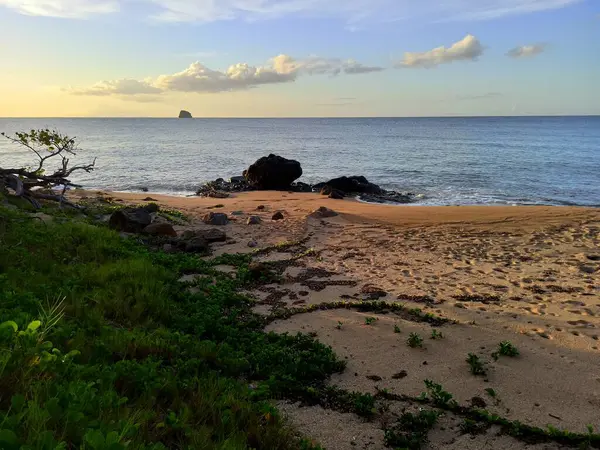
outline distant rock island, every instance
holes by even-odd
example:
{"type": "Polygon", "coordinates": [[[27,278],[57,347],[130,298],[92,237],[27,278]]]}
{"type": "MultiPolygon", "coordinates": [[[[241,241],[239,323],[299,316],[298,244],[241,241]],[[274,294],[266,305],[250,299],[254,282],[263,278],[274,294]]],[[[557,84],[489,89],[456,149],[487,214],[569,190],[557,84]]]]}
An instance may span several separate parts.
{"type": "Polygon", "coordinates": [[[185,110],[181,110],[178,117],[181,118],[193,118],[190,112],[189,112],[185,110]]]}

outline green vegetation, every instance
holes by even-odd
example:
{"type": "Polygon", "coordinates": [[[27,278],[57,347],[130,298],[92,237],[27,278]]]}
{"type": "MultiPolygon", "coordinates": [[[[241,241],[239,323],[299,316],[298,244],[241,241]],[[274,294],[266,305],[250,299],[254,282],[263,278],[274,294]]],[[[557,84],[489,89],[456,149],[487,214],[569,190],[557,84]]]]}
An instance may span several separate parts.
{"type": "Polygon", "coordinates": [[[385,441],[386,445],[395,448],[415,450],[421,449],[427,442],[427,437],[429,432],[437,422],[439,416],[439,412],[430,410],[421,410],[416,414],[407,412],[401,415],[398,421],[393,427],[386,430],[385,435],[385,441]]]}
{"type": "Polygon", "coordinates": [[[394,333],[398,334],[402,332],[401,331],[400,327],[396,324],[395,326],[394,324],[394,333]]]}
{"type": "Polygon", "coordinates": [[[478,356],[470,352],[466,360],[469,365],[472,374],[478,376],[486,376],[487,372],[484,364],[478,356]]]}
{"type": "Polygon", "coordinates": [[[507,341],[502,341],[498,346],[498,350],[491,355],[497,360],[499,356],[515,357],[519,355],[519,351],[511,342],[507,341]]]}
{"type": "Polygon", "coordinates": [[[366,317],[365,320],[365,325],[371,325],[375,323],[378,319],[374,317],[366,317]]]}
{"type": "Polygon", "coordinates": [[[431,334],[430,338],[433,340],[443,339],[444,337],[442,333],[435,329],[433,329],[431,333],[431,334]]]}
{"type": "MultiPolygon", "coordinates": [[[[234,279],[211,268],[225,258],[207,262],[190,255],[153,252],[132,239],[128,240],[105,228],[71,220],[44,223],[24,214],[0,208],[0,403],[0,447],[7,449],[29,448],[42,449],[68,448],[121,449],[197,448],[208,449],[274,449],[311,448],[298,438],[267,400],[279,396],[303,396],[308,388],[320,388],[329,375],[343,370],[344,365],[330,349],[309,336],[267,334],[262,331],[263,321],[251,312],[251,300],[235,292],[247,281],[234,279]],[[192,295],[178,279],[184,273],[206,274],[216,278],[216,283],[192,295]]],[[[355,397],[356,409],[366,412],[372,408],[373,398],[355,397]]],[[[248,259],[231,257],[228,262],[247,270],[248,259]]]]}
{"type": "Polygon", "coordinates": [[[342,321],[338,321],[336,328],[339,330],[341,330],[342,329],[343,323],[342,321]]]}
{"type": "Polygon", "coordinates": [[[433,382],[433,381],[427,379],[423,381],[428,391],[428,396],[427,393],[422,394],[422,398],[427,398],[429,395],[434,405],[444,408],[448,408],[456,406],[457,402],[453,399],[453,395],[443,389],[441,385],[433,382]]]}
{"type": "Polygon", "coordinates": [[[410,333],[409,337],[407,340],[407,345],[412,348],[423,347],[423,338],[416,333],[410,333]]]}

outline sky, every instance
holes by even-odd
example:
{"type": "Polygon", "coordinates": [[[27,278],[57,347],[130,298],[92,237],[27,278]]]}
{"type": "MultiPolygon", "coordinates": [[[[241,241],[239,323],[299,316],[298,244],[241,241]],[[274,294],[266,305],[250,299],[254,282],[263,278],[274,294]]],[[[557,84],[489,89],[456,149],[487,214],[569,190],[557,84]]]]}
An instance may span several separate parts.
{"type": "Polygon", "coordinates": [[[198,117],[315,117],[533,115],[575,115],[600,114],[600,0],[0,0],[0,117],[176,117],[182,108],[198,117]]]}

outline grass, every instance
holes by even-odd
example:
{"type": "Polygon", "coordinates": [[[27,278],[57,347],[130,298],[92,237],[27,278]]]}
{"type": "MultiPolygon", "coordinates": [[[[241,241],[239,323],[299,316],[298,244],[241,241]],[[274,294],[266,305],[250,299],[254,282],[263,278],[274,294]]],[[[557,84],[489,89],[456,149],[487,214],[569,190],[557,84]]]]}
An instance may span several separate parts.
{"type": "Polygon", "coordinates": [[[398,334],[401,333],[401,329],[397,324],[395,325],[394,326],[394,333],[398,334]]]}
{"type": "Polygon", "coordinates": [[[416,333],[410,333],[409,337],[407,340],[407,345],[412,348],[418,348],[416,347],[422,348],[423,346],[423,338],[416,333]]]}
{"type": "MultiPolygon", "coordinates": [[[[251,312],[251,300],[236,293],[246,282],[217,273],[212,266],[220,261],[205,262],[192,255],[152,252],[134,239],[126,240],[107,228],[73,220],[42,223],[21,213],[0,208],[0,384],[0,448],[34,448],[153,449],[176,448],[229,449],[309,449],[313,445],[298,437],[267,400],[275,397],[290,396],[323,385],[328,376],[345,368],[330,349],[308,335],[278,335],[262,332],[264,321],[251,312]],[[192,295],[178,278],[187,272],[214,276],[217,282],[192,295]]],[[[241,271],[248,268],[248,258],[222,257],[241,271]]],[[[358,396],[358,409],[369,409],[369,400],[358,396]]]]}
{"type": "Polygon", "coordinates": [[[471,373],[477,376],[483,376],[487,375],[487,371],[483,362],[478,356],[472,353],[469,353],[466,362],[469,364],[471,373]]]}

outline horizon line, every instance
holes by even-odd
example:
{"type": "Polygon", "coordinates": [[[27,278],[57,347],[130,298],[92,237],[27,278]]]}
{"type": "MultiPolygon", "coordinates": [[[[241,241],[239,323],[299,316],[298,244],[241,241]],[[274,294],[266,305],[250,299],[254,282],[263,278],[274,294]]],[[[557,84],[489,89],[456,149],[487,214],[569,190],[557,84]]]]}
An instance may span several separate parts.
{"type": "Polygon", "coordinates": [[[0,120],[45,119],[153,119],[192,120],[245,120],[254,119],[258,120],[265,119],[362,119],[434,119],[457,118],[512,118],[537,117],[541,118],[550,117],[600,117],[600,113],[594,114],[531,114],[497,115],[461,115],[419,116],[243,116],[195,117],[182,119],[177,117],[169,116],[0,116],[0,120]]]}

